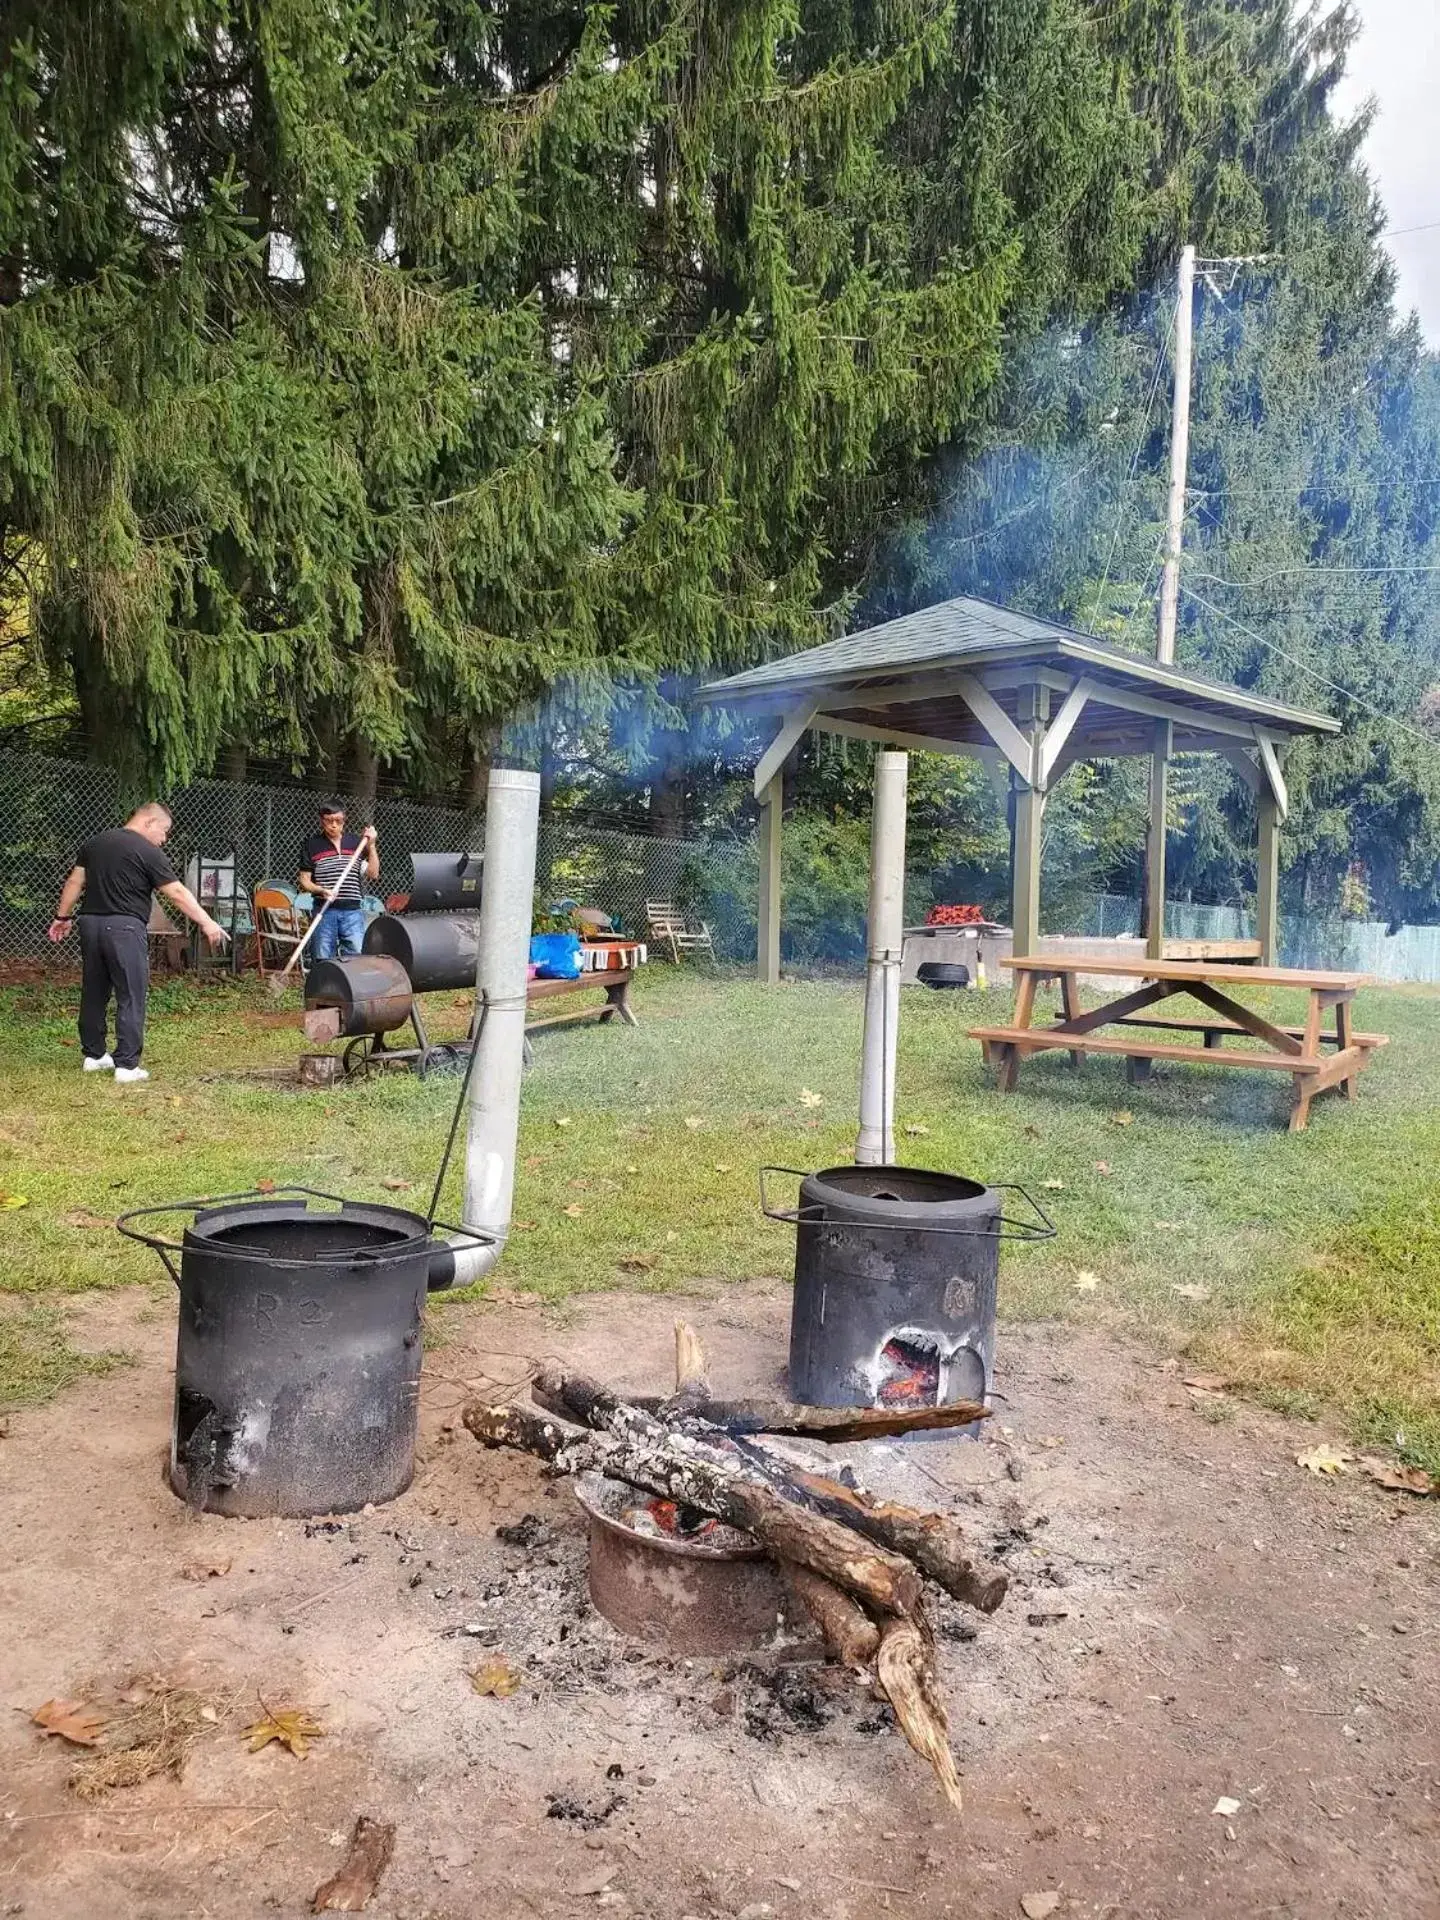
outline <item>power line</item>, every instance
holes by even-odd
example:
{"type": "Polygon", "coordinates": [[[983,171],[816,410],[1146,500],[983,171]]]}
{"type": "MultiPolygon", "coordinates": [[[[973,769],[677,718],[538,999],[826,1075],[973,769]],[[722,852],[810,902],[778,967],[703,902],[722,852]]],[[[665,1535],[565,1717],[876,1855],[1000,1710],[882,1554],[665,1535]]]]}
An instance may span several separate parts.
{"type": "Polygon", "coordinates": [[[1433,737],[1394,715],[1383,711],[1349,689],[1325,676],[1288,651],[1185,586],[1182,581],[1182,591],[1186,597],[1331,691],[1337,693],[1374,717],[1434,749],[1438,743],[1433,737]]]}
{"type": "Polygon", "coordinates": [[[1263,586],[1274,580],[1298,575],[1317,576],[1379,576],[1397,574],[1423,574],[1440,573],[1440,564],[1404,564],[1373,566],[1331,566],[1308,564],[1281,568],[1248,581],[1237,581],[1213,573],[1194,571],[1190,577],[1242,590],[1263,586]]]}
{"type": "Polygon", "coordinates": [[[1385,230],[1375,237],[1382,239],[1407,235],[1434,230],[1440,227],[1440,220],[1433,220],[1406,227],[1385,230]]]}
{"type": "Polygon", "coordinates": [[[1146,403],[1129,470],[1116,507],[1116,515],[1111,544],[1100,586],[1091,605],[1090,622],[1093,627],[1107,588],[1119,541],[1122,523],[1149,427],[1149,421],[1160,383],[1176,320],[1176,306],[1171,302],[1169,322],[1157,355],[1150,391],[1146,403]]]}
{"type": "Polygon", "coordinates": [[[1296,488],[1279,482],[1267,485],[1215,488],[1191,487],[1186,490],[1190,497],[1203,500],[1298,499],[1307,495],[1318,494],[1323,501],[1350,501],[1368,492],[1386,492],[1403,487],[1426,487],[1440,485],[1440,474],[1412,478],[1404,476],[1389,480],[1371,480],[1367,477],[1351,486],[1323,488],[1321,482],[1296,488]]]}

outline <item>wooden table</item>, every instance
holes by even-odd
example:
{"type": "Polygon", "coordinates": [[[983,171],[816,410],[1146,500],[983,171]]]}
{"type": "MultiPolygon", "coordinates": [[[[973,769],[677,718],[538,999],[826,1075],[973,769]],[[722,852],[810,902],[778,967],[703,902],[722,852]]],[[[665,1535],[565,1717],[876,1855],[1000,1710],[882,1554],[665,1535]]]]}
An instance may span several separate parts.
{"type": "Polygon", "coordinates": [[[1000,1091],[1014,1090],[1021,1057],[1048,1048],[1066,1049],[1077,1069],[1087,1052],[1124,1056],[1131,1081],[1144,1080],[1156,1059],[1279,1071],[1291,1074],[1295,1093],[1289,1123],[1291,1132],[1306,1127],[1311,1099],[1323,1090],[1343,1085],[1350,1100],[1358,1097],[1358,1075],[1389,1036],[1354,1031],[1351,1018],[1354,995],[1371,977],[1360,974],[1249,965],[1149,959],[1106,959],[1054,952],[1000,961],[1019,975],[1013,1025],[970,1029],[996,1070],[1000,1091]],[[1232,986],[1295,988],[1309,993],[1308,1017],[1302,1027],[1279,1027],[1221,989],[1232,986]],[[1141,985],[1087,1012],[1081,1009],[1078,981],[1082,974],[1138,981],[1141,985]],[[1049,978],[1059,981],[1063,1017],[1052,1026],[1031,1026],[1037,985],[1049,978]],[[1207,1011],[1204,1017],[1159,1017],[1148,1009],[1186,994],[1207,1011]],[[1202,1035],[1201,1047],[1137,1037],[1133,1029],[1157,1029],[1202,1035]],[[1225,1039],[1238,1034],[1263,1043],[1258,1049],[1225,1049],[1225,1039]],[[1100,1028],[1123,1030],[1109,1037],[1099,1037],[1100,1028]],[[1334,1027],[1326,1029],[1325,1015],[1333,1009],[1334,1027]]]}

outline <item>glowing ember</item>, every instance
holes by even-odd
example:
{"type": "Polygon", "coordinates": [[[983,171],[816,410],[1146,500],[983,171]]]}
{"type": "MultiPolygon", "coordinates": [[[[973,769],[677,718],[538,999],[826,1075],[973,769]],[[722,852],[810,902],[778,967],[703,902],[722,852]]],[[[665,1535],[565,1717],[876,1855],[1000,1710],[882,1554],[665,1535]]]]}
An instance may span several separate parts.
{"type": "Polygon", "coordinates": [[[662,1532],[682,1538],[700,1538],[714,1529],[718,1523],[713,1517],[704,1514],[693,1508],[666,1499],[656,1498],[648,1503],[647,1511],[662,1532]]]}
{"type": "Polygon", "coordinates": [[[938,1350],[893,1337],[883,1347],[880,1358],[889,1373],[878,1386],[878,1403],[883,1406],[926,1406],[938,1404],[941,1390],[941,1364],[938,1350]]]}

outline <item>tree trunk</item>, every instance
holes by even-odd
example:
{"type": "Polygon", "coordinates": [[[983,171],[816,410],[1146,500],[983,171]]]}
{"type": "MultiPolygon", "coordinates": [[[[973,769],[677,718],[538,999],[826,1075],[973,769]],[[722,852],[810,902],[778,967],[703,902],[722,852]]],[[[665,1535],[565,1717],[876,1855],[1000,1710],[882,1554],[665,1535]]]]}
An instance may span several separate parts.
{"type": "Polygon", "coordinates": [[[355,811],[367,815],[365,820],[356,822],[357,827],[368,824],[373,817],[379,774],[379,758],[368,742],[358,735],[353,738],[349,757],[350,762],[345,781],[348,796],[353,801],[355,811]]]}

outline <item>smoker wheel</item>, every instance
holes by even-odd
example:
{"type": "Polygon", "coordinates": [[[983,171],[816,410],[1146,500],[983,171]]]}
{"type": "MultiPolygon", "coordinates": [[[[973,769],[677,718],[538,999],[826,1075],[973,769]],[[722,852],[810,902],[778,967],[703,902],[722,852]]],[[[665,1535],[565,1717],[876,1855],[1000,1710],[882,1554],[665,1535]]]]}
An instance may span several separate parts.
{"type": "Polygon", "coordinates": [[[917,970],[917,980],[933,989],[967,988],[970,981],[970,970],[964,963],[924,962],[917,970]]]}

